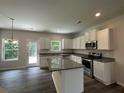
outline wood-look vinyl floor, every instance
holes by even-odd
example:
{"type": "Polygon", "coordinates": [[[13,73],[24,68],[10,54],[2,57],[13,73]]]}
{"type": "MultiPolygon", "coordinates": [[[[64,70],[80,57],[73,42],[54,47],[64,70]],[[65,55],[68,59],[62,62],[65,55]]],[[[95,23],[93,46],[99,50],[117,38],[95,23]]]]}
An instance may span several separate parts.
{"type": "MultiPolygon", "coordinates": [[[[7,90],[8,90],[8,93],[56,93],[55,87],[53,81],[52,82],[51,72],[50,72],[43,70],[39,69],[41,68],[35,67],[34,68],[30,68],[17,70],[5,71],[1,71],[0,74],[0,86],[1,86],[7,90]]],[[[85,77],[85,93],[124,93],[124,88],[115,84],[108,86],[106,86],[97,81],[86,76],[85,77]]]]}

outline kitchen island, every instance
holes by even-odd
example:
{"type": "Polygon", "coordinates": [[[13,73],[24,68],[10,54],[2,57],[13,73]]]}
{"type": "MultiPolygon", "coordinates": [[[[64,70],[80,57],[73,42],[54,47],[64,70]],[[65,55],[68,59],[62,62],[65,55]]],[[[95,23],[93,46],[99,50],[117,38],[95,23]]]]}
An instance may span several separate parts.
{"type": "Polygon", "coordinates": [[[57,93],[83,93],[84,91],[84,73],[83,66],[80,64],[70,60],[66,58],[60,57],[50,57],[52,58],[48,59],[49,70],[52,71],[52,76],[55,86],[57,93]]]}

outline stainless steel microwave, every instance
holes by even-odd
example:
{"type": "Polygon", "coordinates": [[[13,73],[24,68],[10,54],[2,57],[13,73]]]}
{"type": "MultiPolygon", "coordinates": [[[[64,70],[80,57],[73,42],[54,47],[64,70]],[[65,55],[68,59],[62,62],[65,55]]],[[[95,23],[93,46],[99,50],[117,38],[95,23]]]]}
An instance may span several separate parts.
{"type": "Polygon", "coordinates": [[[85,44],[85,48],[88,49],[97,49],[97,41],[95,39],[94,41],[86,42],[85,44]]]}

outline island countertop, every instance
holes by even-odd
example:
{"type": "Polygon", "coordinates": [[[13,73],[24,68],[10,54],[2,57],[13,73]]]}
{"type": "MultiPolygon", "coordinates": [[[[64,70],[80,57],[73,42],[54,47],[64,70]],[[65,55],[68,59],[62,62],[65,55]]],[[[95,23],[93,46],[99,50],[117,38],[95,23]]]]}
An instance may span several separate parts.
{"type": "Polygon", "coordinates": [[[57,71],[66,70],[73,69],[82,68],[83,66],[83,65],[73,61],[67,58],[61,57],[53,57],[49,59],[48,60],[49,70],[52,71],[57,71]]]}

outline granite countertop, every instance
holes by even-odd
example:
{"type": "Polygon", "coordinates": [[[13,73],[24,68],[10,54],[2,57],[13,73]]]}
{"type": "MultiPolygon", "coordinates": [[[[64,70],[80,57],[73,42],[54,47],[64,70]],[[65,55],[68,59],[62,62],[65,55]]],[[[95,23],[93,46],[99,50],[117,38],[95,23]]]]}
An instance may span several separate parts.
{"type": "Polygon", "coordinates": [[[96,61],[102,62],[105,63],[111,62],[115,62],[115,58],[103,57],[99,59],[93,58],[89,58],[88,54],[84,54],[74,53],[63,53],[59,52],[61,53],[40,53],[40,56],[51,56],[62,55],[66,55],[64,56],[69,55],[73,55],[78,56],[83,58],[92,59],[96,61]]]}
{"type": "Polygon", "coordinates": [[[73,61],[66,58],[58,57],[53,57],[49,59],[48,58],[49,70],[52,71],[56,71],[67,70],[74,69],[81,68],[84,66],[78,63],[73,61]]]}
{"type": "Polygon", "coordinates": [[[40,53],[40,56],[50,56],[63,55],[71,55],[73,53],[65,53],[61,52],[57,52],[55,53],[40,53]]]}
{"type": "Polygon", "coordinates": [[[95,59],[93,60],[98,61],[104,63],[115,62],[115,59],[113,58],[102,57],[101,59],[95,59]]]}

